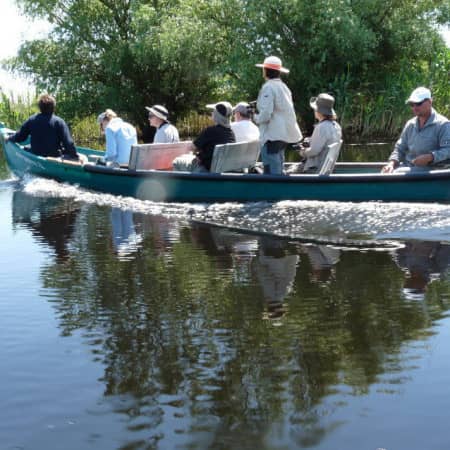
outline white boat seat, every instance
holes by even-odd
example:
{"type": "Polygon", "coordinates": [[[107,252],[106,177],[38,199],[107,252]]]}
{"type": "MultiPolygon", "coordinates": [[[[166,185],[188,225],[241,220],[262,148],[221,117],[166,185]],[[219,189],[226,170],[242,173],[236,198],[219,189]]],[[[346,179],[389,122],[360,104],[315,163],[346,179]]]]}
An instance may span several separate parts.
{"type": "Polygon", "coordinates": [[[331,174],[333,170],[340,152],[341,147],[343,142],[341,139],[339,142],[334,143],[330,145],[328,150],[327,155],[319,171],[318,175],[327,175],[331,174]]]}
{"type": "Polygon", "coordinates": [[[239,171],[247,169],[254,166],[259,158],[260,150],[260,142],[258,139],[257,141],[243,142],[224,144],[215,146],[211,165],[210,172],[217,173],[239,171]]]}
{"type": "Polygon", "coordinates": [[[177,157],[189,153],[191,146],[191,141],[182,141],[184,142],[172,143],[140,144],[132,146],[130,155],[130,159],[128,167],[131,170],[148,170],[152,169],[159,170],[171,170],[173,160],[177,157]]]}

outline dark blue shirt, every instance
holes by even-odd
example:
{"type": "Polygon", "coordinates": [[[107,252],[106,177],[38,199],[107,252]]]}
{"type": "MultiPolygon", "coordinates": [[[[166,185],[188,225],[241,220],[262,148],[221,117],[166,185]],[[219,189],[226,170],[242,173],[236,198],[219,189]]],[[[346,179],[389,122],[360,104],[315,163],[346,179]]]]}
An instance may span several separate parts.
{"type": "Polygon", "coordinates": [[[31,150],[33,153],[41,156],[50,156],[57,157],[62,155],[77,159],[77,154],[74,143],[67,125],[61,118],[53,114],[47,114],[39,113],[30,117],[14,135],[9,138],[14,142],[24,142],[30,135],[31,150]]]}
{"type": "Polygon", "coordinates": [[[215,145],[231,143],[236,142],[234,133],[230,128],[219,125],[213,125],[215,126],[210,126],[204,129],[193,143],[198,150],[197,158],[199,159],[201,163],[206,169],[210,170],[215,145]]]}

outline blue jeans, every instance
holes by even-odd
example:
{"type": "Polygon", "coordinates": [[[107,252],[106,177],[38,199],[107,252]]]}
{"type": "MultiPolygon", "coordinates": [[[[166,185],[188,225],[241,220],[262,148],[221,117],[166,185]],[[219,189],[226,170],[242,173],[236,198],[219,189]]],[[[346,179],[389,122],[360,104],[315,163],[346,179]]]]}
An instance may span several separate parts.
{"type": "Polygon", "coordinates": [[[280,141],[266,141],[262,147],[261,152],[261,157],[263,164],[264,170],[264,174],[272,174],[279,175],[283,174],[283,170],[285,158],[285,150],[287,143],[280,141]]]}

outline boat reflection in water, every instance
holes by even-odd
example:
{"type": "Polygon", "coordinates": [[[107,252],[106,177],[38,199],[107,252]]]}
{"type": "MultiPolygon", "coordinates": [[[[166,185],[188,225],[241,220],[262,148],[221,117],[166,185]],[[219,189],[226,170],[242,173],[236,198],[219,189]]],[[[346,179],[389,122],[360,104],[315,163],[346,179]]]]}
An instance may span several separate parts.
{"type": "Polygon", "coordinates": [[[124,210],[113,206],[110,213],[112,229],[112,240],[115,252],[121,257],[126,257],[137,251],[143,238],[136,232],[133,217],[133,212],[129,210],[124,210]]]}
{"type": "Polygon", "coordinates": [[[286,312],[286,307],[283,302],[286,296],[291,292],[296,275],[297,265],[299,261],[299,255],[289,253],[287,242],[269,237],[259,237],[259,251],[258,256],[255,260],[255,270],[262,289],[264,299],[267,305],[267,314],[265,317],[272,319],[282,316],[286,312]]]}
{"type": "Polygon", "coordinates": [[[74,232],[75,222],[80,210],[79,205],[70,199],[65,199],[49,197],[40,197],[31,195],[20,190],[13,191],[12,206],[12,217],[14,226],[24,226],[32,231],[33,236],[37,238],[39,242],[44,242],[54,250],[57,261],[62,262],[68,259],[70,255],[68,247],[68,243],[74,232]]]}
{"type": "Polygon", "coordinates": [[[450,245],[439,242],[427,241],[407,241],[403,247],[396,251],[394,258],[398,265],[405,273],[404,290],[407,295],[417,295],[421,298],[426,289],[427,285],[434,280],[446,279],[450,265],[450,245]]]}

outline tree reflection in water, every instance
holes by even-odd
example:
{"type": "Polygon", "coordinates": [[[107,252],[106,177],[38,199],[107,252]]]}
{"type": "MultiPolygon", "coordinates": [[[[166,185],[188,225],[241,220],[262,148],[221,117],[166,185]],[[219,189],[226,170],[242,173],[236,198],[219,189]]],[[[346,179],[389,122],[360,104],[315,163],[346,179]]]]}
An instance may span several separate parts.
{"type": "Polygon", "coordinates": [[[43,285],[51,290],[51,297],[63,335],[81,329],[95,357],[104,367],[104,395],[110,398],[112,411],[128,416],[131,448],[147,448],[148,443],[166,439],[174,429],[184,435],[185,444],[205,448],[265,448],[276,435],[301,447],[314,445],[341,423],[332,414],[352,395],[365,395],[373,383],[388,384],[390,390],[402,381],[397,376],[404,366],[400,350],[406,342],[423,338],[448,308],[449,283],[446,274],[449,265],[448,248],[435,249],[432,257],[419,257],[429,281],[433,272],[439,275],[421,302],[410,301],[402,289],[408,277],[400,267],[416,268],[404,254],[409,251],[417,257],[417,247],[409,245],[399,251],[342,250],[227,232],[203,226],[188,226],[157,216],[132,214],[133,233],[141,235],[141,241],[127,258],[119,258],[112,242],[114,236],[111,212],[107,207],[84,207],[76,214],[63,201],[49,226],[46,214],[34,214],[32,203],[18,198],[14,197],[14,222],[28,224],[33,233],[59,249],[65,248],[65,258],[59,256],[42,269],[43,285]],[[64,233],[59,221],[72,223],[64,233]],[[116,395],[123,399],[119,407],[113,400],[116,395]],[[276,327],[273,321],[260,319],[277,316],[276,327]],[[432,295],[438,291],[447,295],[432,295]]]}

